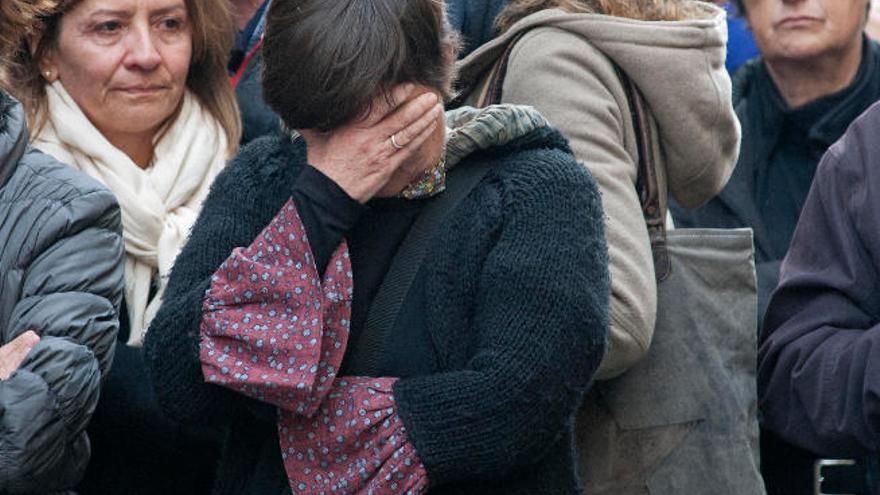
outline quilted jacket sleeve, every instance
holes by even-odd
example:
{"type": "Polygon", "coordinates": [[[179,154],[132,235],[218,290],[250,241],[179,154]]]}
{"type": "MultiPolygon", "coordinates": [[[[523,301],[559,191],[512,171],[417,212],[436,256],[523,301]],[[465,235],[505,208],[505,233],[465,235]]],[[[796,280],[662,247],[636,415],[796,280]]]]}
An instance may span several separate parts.
{"type": "Polygon", "coordinates": [[[0,328],[0,335],[4,343],[32,328],[42,337],[21,366],[8,380],[0,381],[0,493],[43,493],[68,488],[76,483],[83,474],[89,458],[89,445],[85,430],[98,399],[101,377],[107,373],[112,362],[114,341],[118,330],[118,312],[123,290],[122,245],[119,214],[115,198],[106,190],[95,190],[62,202],[53,202],[36,216],[39,220],[31,229],[35,248],[22,274],[21,294],[13,309],[7,328],[0,328]]]}

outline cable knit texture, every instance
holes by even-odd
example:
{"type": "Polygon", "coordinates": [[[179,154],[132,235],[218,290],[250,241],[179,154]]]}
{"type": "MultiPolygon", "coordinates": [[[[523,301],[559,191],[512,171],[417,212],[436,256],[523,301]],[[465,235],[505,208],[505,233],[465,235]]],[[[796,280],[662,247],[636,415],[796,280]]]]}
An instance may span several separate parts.
{"type": "MultiPolygon", "coordinates": [[[[573,415],[603,355],[606,341],[609,280],[600,198],[590,174],[576,162],[564,138],[554,129],[542,128],[508,144],[475,153],[464,160],[459,168],[478,160],[494,160],[493,169],[444,221],[429,244],[423,290],[430,295],[424,312],[438,367],[432,374],[399,379],[394,386],[395,401],[408,436],[427,469],[431,493],[527,494],[542,493],[581,493],[574,468],[573,415]]],[[[161,405],[178,420],[235,422],[242,410],[253,411],[255,401],[204,382],[199,359],[199,335],[203,299],[212,275],[236,247],[249,246],[287,201],[306,156],[304,143],[274,136],[252,142],[217,179],[189,241],[173,269],[163,305],[147,335],[144,349],[161,405]]],[[[221,472],[217,493],[236,493],[231,473],[221,472]]],[[[227,443],[224,457],[248,455],[241,444],[227,443]]]]}

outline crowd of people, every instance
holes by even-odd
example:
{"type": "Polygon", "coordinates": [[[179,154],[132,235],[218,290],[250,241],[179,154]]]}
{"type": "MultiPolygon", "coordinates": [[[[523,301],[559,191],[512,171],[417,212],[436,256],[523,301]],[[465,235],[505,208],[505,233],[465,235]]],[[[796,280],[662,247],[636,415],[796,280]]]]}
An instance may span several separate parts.
{"type": "MultiPolygon", "coordinates": [[[[856,0],[0,0],[0,494],[623,494],[703,490],[724,495],[880,494],[880,375],[874,376],[880,313],[880,227],[871,212],[875,160],[880,160],[880,45],[876,42],[879,2],[856,0]],[[698,356],[674,355],[674,338],[698,338],[668,319],[693,301],[676,297],[667,280],[678,272],[673,232],[708,244],[710,235],[742,235],[747,228],[754,250],[738,261],[746,293],[719,293],[711,310],[749,330],[732,361],[707,345],[698,356]],[[654,384],[688,375],[706,382],[693,393],[686,383],[654,384]],[[747,386],[719,389],[715,370],[747,386]],[[718,394],[717,408],[690,393],[718,394]]],[[[695,278],[711,279],[723,256],[695,270],[695,278]]]]}

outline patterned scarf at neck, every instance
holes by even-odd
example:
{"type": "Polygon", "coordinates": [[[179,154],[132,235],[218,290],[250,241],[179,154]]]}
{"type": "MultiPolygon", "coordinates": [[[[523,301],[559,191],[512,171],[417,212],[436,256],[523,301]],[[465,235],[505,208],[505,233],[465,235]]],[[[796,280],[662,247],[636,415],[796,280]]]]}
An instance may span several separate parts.
{"type": "Polygon", "coordinates": [[[442,158],[436,165],[425,171],[421,177],[406,187],[398,195],[398,197],[410,200],[421,199],[431,197],[445,191],[446,175],[448,168],[446,159],[442,158]]]}

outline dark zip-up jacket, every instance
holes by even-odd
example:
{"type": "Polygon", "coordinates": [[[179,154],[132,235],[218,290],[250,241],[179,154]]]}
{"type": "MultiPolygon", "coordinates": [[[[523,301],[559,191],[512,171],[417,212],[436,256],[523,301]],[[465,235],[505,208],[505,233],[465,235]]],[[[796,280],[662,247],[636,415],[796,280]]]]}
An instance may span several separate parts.
{"type": "Polygon", "coordinates": [[[844,137],[829,150],[819,167],[781,271],[780,284],[769,305],[763,334],[760,339],[758,385],[764,425],[786,440],[824,456],[838,458],[860,457],[880,450],[880,213],[880,139],[880,106],[876,105],[852,125],[844,137]]]}
{"type": "Polygon", "coordinates": [[[90,178],[30,147],[22,107],[0,90],[0,347],[28,330],[34,330],[41,338],[18,370],[0,384],[0,494],[45,493],[71,488],[83,475],[91,451],[85,429],[97,403],[101,379],[108,371],[112,362],[123,284],[121,219],[116,200],[110,192],[90,178]]]}

